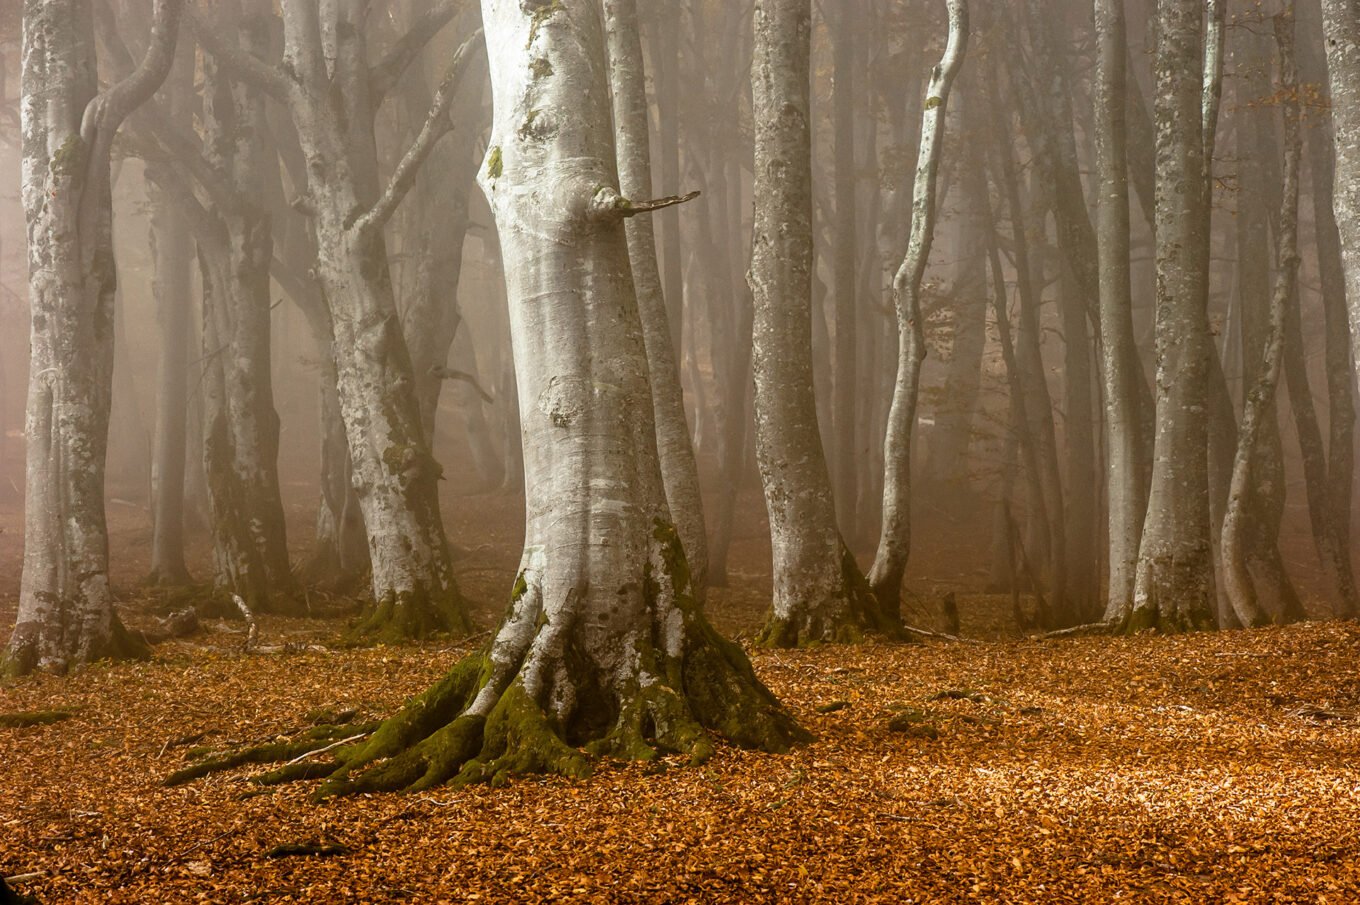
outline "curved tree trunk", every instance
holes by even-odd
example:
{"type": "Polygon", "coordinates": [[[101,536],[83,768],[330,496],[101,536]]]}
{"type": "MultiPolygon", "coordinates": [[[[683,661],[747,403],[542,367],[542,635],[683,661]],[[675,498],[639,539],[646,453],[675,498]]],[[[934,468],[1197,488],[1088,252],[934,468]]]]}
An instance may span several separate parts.
{"type": "MultiPolygon", "coordinates": [[[[1246,373],[1255,376],[1246,398],[1222,534],[1222,553],[1225,588],[1238,620],[1247,627],[1271,621],[1256,584],[1258,579],[1250,568],[1248,518],[1263,518],[1259,508],[1250,506],[1249,482],[1268,483],[1257,473],[1267,455],[1278,454],[1278,440],[1262,443],[1262,434],[1276,428],[1277,420],[1274,398],[1280,377],[1285,341],[1286,306],[1296,302],[1298,266],[1297,222],[1301,145],[1297,75],[1294,60],[1292,8],[1274,19],[1279,53],[1279,92],[1284,122],[1284,166],[1281,208],[1277,225],[1275,282],[1269,306],[1267,329],[1261,345],[1246,352],[1259,355],[1259,363],[1246,373]]],[[[1287,609],[1278,618],[1292,615],[1287,609]]]]}
{"type": "Polygon", "coordinates": [[[868,588],[837,527],[829,474],[819,432],[812,367],[811,302],[813,253],[809,106],[811,17],[809,0],[760,0],[755,11],[756,48],[752,71],[756,130],[755,227],[749,280],[754,302],[753,343],[756,448],[769,518],[773,555],[774,594],[772,612],[760,638],[774,646],[794,646],[825,641],[858,639],[865,629],[878,627],[879,617],[868,588]]]}
{"type": "Polygon", "coordinates": [[[691,596],[684,552],[668,517],[656,448],[644,337],[632,285],[623,218],[645,210],[616,191],[609,95],[604,76],[605,40],[594,0],[560,0],[527,12],[517,0],[485,0],[483,7],[496,109],[491,145],[479,179],[495,214],[505,261],[526,462],[526,546],[509,613],[486,652],[466,659],[449,677],[387,722],[368,742],[343,754],[326,793],[492,781],[524,772],[587,773],[592,753],[644,760],[675,751],[701,762],[713,749],[706,728],[744,745],[779,751],[805,736],[756,678],[742,650],[713,632],[691,596]],[[357,768],[382,760],[356,777],[357,768]]]}
{"type": "Polygon", "coordinates": [[[348,441],[353,481],[367,531],[374,605],[358,628],[359,633],[384,637],[418,637],[440,630],[463,632],[469,627],[465,606],[455,583],[438,503],[439,468],[424,437],[412,365],[397,313],[382,228],[407,187],[396,181],[380,197],[372,123],[373,88],[364,35],[362,4],[348,1],[320,9],[306,3],[284,3],[284,67],[291,75],[274,74],[275,90],[287,100],[307,164],[309,198],[317,249],[317,277],[330,314],[338,399],[348,441]],[[328,49],[326,36],[333,25],[335,44],[328,49]],[[323,28],[322,13],[336,18],[323,28]]]}
{"type": "Polygon", "coordinates": [[[104,482],[112,383],[115,284],[109,159],[114,136],[123,119],[157,90],[172,64],[182,1],[158,0],[148,54],[135,73],[98,95],[94,26],[90,0],[27,0],[23,13],[22,106],[23,201],[28,223],[31,322],[29,386],[26,421],[27,454],[24,563],[16,625],[0,664],[0,673],[22,674],[41,669],[59,672],[105,657],[143,654],[146,646],[123,629],[115,613],[108,572],[108,542],[104,508],[104,482]]]}
{"type": "Polygon", "coordinates": [[[929,256],[934,231],[937,176],[942,155],[946,105],[955,76],[962,64],[968,37],[967,0],[949,0],[949,40],[940,63],[932,70],[922,114],[921,141],[913,186],[912,212],[907,253],[893,283],[899,340],[897,372],[884,442],[885,469],[882,522],[876,555],[868,579],[885,619],[899,622],[901,589],[910,552],[911,532],[911,452],[922,364],[926,353],[920,301],[921,286],[929,256]]]}

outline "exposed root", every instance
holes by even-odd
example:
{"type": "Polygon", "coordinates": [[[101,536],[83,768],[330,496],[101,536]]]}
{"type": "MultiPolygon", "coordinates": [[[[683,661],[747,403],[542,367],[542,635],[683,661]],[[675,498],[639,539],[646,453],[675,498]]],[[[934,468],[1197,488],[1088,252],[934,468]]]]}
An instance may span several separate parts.
{"type": "Polygon", "coordinates": [[[164,786],[176,786],[211,774],[228,770],[247,764],[267,764],[291,759],[323,748],[338,738],[374,731],[378,728],[378,722],[360,727],[352,725],[326,725],[314,727],[305,732],[297,739],[271,742],[211,757],[178,770],[164,780],[164,786]]]}
{"type": "Polygon", "coordinates": [[[0,728],[24,728],[36,726],[48,725],[69,719],[75,715],[75,711],[62,709],[27,711],[0,714],[0,728]]]}
{"type": "Polygon", "coordinates": [[[296,762],[254,778],[263,785],[324,778],[315,798],[484,783],[500,786],[519,774],[550,774],[576,778],[588,777],[598,756],[650,762],[663,755],[683,754],[694,765],[709,760],[715,749],[711,731],[741,746],[780,752],[811,738],[779,705],[754,674],[741,646],[722,638],[695,612],[695,636],[682,662],[671,673],[676,685],[653,675],[646,684],[634,684],[600,731],[597,710],[583,710],[579,720],[566,725],[527,690],[522,678],[515,678],[498,696],[486,717],[467,711],[493,673],[486,651],[464,657],[442,681],[408,703],[360,743],[336,747],[327,743],[358,732],[350,727],[319,726],[296,741],[274,742],[216,757],[180,770],[165,782],[175,784],[247,764],[276,763],[333,748],[334,758],[296,762]]]}
{"type": "MultiPolygon", "coordinates": [[[[351,732],[343,727],[322,738],[312,734],[299,741],[263,745],[186,768],[171,778],[180,781],[246,763],[295,761],[255,779],[266,784],[325,777],[316,797],[486,783],[499,786],[518,774],[552,774],[574,778],[588,777],[598,757],[645,761],[676,754],[701,764],[714,754],[713,733],[744,747],[780,753],[810,738],[757,678],[743,649],[714,631],[689,592],[689,576],[678,536],[670,525],[657,522],[652,553],[641,583],[650,623],[619,623],[623,631],[601,637],[570,631],[579,615],[572,607],[573,590],[564,605],[551,613],[542,607],[542,590],[525,570],[516,580],[510,610],[497,636],[483,650],[463,658],[445,678],[409,702],[361,743],[323,745],[351,732]],[[335,750],[328,763],[298,756],[335,750]]],[[[637,584],[622,593],[638,593],[637,584]]]]}

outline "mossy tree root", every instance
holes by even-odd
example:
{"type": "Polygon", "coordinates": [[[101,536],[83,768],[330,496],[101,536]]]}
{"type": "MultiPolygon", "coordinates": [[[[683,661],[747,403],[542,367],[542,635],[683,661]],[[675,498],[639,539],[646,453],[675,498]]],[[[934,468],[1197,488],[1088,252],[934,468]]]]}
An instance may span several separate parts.
{"type": "Polygon", "coordinates": [[[842,543],[840,581],[822,601],[809,601],[784,617],[772,612],[757,638],[757,643],[767,647],[788,649],[809,647],[827,643],[855,644],[863,642],[869,634],[875,634],[894,639],[905,638],[899,618],[889,614],[896,609],[882,607],[849,549],[842,543]]]}
{"type": "Polygon", "coordinates": [[[174,772],[162,782],[164,786],[173,787],[213,774],[249,764],[266,764],[294,759],[322,749],[335,740],[358,735],[367,735],[377,730],[380,724],[375,722],[367,724],[330,724],[312,727],[293,739],[282,739],[209,757],[174,772]]]}
{"type": "MultiPolygon", "coordinates": [[[[696,610],[684,612],[685,650],[682,657],[665,659],[648,642],[640,646],[641,672],[620,684],[603,685],[588,658],[569,654],[554,665],[526,660],[492,701],[484,716],[473,707],[496,671],[486,650],[465,657],[440,681],[376,727],[366,740],[337,748],[329,758],[291,764],[255,778],[257,783],[272,784],[324,778],[315,798],[362,793],[421,790],[444,785],[459,787],[474,783],[505,784],[513,775],[552,774],[581,779],[591,774],[598,757],[648,762],[675,753],[701,764],[714,754],[714,734],[742,747],[781,752],[811,739],[756,677],[742,647],[720,636],[696,610]],[[554,671],[572,681],[581,705],[565,716],[554,711],[562,686],[531,694],[524,676],[529,671],[541,674],[554,671]]],[[[359,732],[351,727],[319,727],[298,740],[271,743],[209,759],[176,772],[166,784],[178,783],[239,766],[289,760],[325,747],[324,741],[359,732]]]]}

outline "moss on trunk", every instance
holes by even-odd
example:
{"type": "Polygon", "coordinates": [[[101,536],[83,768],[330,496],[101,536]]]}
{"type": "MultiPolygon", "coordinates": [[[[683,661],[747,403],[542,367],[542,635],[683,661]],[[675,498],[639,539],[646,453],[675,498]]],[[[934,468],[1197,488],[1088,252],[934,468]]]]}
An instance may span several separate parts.
{"type": "Polygon", "coordinates": [[[881,606],[849,549],[842,543],[840,580],[837,587],[822,601],[810,601],[786,616],[771,614],[758,637],[758,643],[773,648],[803,648],[828,643],[861,643],[869,633],[895,638],[901,637],[901,625],[895,606],[890,609],[881,606]]]}

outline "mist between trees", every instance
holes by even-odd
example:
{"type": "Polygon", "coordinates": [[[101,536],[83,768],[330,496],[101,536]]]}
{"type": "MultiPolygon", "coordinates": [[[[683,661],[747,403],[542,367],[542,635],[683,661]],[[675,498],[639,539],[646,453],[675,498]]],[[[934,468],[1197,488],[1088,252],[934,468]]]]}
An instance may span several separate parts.
{"type": "Polygon", "coordinates": [[[584,773],[588,754],[710,753],[709,730],[740,744],[779,751],[806,736],[705,613],[706,589],[770,576],[769,613],[758,642],[781,647],[916,635],[945,595],[1006,595],[1014,631],[1186,631],[1357,615],[1352,549],[1355,363],[1360,361],[1360,15],[1355,0],[754,1],[284,0],[27,0],[0,11],[0,346],[0,493],[9,533],[24,525],[23,578],[4,670],[62,672],[105,657],[147,656],[147,641],[117,616],[114,585],[189,588],[203,614],[310,616],[318,588],[357,602],[350,638],[392,641],[475,630],[456,572],[485,553],[470,506],[525,513],[523,555],[500,591],[511,605],[483,651],[324,770],[329,792],[499,778],[528,770],[584,773]]]}

